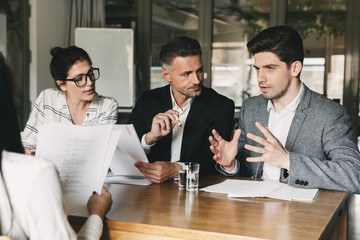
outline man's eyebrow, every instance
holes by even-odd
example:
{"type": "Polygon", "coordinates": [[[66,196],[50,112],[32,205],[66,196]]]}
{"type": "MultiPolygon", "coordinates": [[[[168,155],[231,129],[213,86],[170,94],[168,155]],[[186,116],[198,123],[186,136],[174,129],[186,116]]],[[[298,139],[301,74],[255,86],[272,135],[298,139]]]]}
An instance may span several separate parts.
{"type": "Polygon", "coordinates": [[[194,71],[188,70],[190,71],[185,71],[181,73],[181,75],[185,75],[190,74],[194,71]]]}
{"type": "Polygon", "coordinates": [[[264,67],[275,67],[279,65],[277,64],[266,64],[268,65],[264,65],[264,67]]]}
{"type": "MultiPolygon", "coordinates": [[[[269,67],[274,67],[278,66],[278,64],[274,64],[270,63],[271,64],[267,64],[263,66],[261,66],[266,68],[269,67]]],[[[259,67],[254,64],[253,63],[253,67],[256,68],[261,68],[259,67]]]]}

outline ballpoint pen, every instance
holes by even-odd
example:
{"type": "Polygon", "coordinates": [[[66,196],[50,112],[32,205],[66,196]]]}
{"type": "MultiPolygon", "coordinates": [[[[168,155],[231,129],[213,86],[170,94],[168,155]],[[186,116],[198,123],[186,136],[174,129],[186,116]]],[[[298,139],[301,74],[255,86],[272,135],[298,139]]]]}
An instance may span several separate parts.
{"type": "Polygon", "coordinates": [[[180,121],[178,116],[176,115],[173,116],[176,118],[176,124],[181,127],[182,125],[181,121],[180,121]]]}

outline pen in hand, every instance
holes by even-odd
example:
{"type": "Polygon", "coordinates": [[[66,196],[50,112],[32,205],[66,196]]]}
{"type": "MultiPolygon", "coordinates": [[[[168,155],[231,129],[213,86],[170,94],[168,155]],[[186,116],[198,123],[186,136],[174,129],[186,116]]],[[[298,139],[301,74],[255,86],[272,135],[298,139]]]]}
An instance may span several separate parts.
{"type": "Polygon", "coordinates": [[[176,118],[176,124],[180,127],[182,127],[182,125],[181,121],[180,121],[178,116],[176,115],[173,116],[176,118]]]}

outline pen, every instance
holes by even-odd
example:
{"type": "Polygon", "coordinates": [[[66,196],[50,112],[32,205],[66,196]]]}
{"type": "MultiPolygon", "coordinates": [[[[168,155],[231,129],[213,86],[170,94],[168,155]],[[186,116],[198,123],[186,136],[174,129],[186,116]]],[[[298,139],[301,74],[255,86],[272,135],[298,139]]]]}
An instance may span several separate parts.
{"type": "Polygon", "coordinates": [[[182,125],[181,121],[180,121],[178,116],[176,115],[173,116],[176,118],[176,123],[180,128],[182,125]]]}

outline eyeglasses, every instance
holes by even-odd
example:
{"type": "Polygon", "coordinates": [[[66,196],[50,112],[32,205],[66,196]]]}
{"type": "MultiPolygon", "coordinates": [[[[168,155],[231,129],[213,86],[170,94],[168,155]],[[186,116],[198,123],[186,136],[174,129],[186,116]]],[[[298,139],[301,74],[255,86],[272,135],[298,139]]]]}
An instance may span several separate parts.
{"type": "Polygon", "coordinates": [[[86,85],[87,83],[88,78],[92,81],[96,81],[100,76],[100,72],[99,68],[91,68],[87,74],[81,74],[77,76],[73,79],[65,79],[62,81],[73,81],[77,87],[82,87],[86,85]]]}

